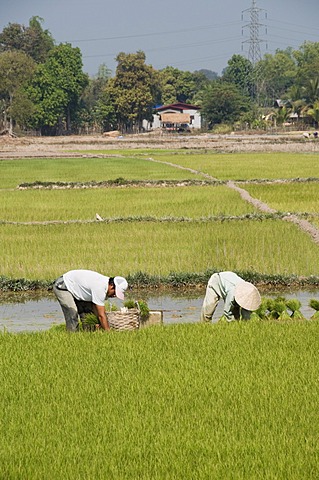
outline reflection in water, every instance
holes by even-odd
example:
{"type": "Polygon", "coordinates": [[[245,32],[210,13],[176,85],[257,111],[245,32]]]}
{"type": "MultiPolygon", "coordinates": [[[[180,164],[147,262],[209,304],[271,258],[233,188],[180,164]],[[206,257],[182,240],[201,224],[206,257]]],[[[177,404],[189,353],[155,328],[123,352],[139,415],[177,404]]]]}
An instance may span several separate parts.
{"type": "MultiPolygon", "coordinates": [[[[64,323],[64,318],[59,305],[53,294],[42,295],[38,295],[22,293],[11,293],[0,295],[0,331],[17,332],[48,330],[54,324],[64,323]]],[[[131,291],[129,297],[146,300],[151,310],[162,310],[164,324],[185,323],[195,322],[199,321],[201,306],[204,298],[205,290],[182,292],[178,291],[166,293],[167,292],[149,292],[145,291],[135,292],[131,291]]],[[[319,295],[319,290],[304,291],[299,291],[261,292],[263,296],[274,297],[280,295],[286,298],[295,298],[299,299],[302,305],[301,311],[308,320],[315,311],[309,307],[309,301],[314,298],[318,299],[319,295]]],[[[221,301],[218,306],[215,315],[221,317],[223,309],[223,302],[221,301]]],[[[112,299],[112,303],[121,306],[121,302],[116,299],[112,299]]]]}

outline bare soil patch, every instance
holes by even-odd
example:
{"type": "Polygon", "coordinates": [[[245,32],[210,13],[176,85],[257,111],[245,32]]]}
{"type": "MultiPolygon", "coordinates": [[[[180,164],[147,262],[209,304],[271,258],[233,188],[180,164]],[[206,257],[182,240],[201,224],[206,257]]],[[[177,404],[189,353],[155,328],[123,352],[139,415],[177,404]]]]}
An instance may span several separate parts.
{"type": "Polygon", "coordinates": [[[156,132],[112,137],[101,135],[50,137],[20,137],[0,136],[0,158],[58,157],[83,156],[83,151],[93,150],[150,149],[159,149],[210,150],[218,152],[280,152],[319,152],[319,139],[307,139],[303,137],[302,132],[267,134],[256,134],[236,133],[228,135],[220,135],[204,134],[196,135],[162,134],[156,132]]]}

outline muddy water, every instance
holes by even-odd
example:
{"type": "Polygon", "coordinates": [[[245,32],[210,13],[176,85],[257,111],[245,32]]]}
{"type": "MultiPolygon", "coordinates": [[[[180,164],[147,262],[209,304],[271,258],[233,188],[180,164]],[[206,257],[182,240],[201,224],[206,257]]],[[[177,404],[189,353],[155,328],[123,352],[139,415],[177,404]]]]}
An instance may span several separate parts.
{"type": "MultiPolygon", "coordinates": [[[[53,325],[64,323],[64,321],[61,309],[53,294],[40,295],[17,294],[12,294],[0,295],[0,331],[15,332],[33,332],[47,330],[53,325]]],[[[163,320],[164,324],[199,322],[200,312],[205,291],[192,294],[188,293],[148,293],[144,292],[140,293],[136,293],[136,298],[142,298],[146,300],[151,310],[159,310],[163,311],[163,320]]],[[[295,298],[299,299],[302,305],[301,311],[305,317],[309,319],[314,312],[309,306],[310,299],[319,299],[319,290],[302,290],[297,291],[287,291],[260,293],[268,297],[275,297],[281,295],[287,298],[295,298]]],[[[222,315],[223,306],[223,302],[220,302],[215,313],[217,317],[222,315]]],[[[116,299],[111,301],[119,306],[121,305],[116,299]]]]}

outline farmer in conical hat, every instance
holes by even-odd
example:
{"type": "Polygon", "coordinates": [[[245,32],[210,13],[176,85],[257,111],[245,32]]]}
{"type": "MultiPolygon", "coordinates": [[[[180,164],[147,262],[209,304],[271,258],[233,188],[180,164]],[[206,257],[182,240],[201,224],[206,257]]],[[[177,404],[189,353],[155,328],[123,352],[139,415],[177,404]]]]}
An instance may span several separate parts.
{"type": "Polygon", "coordinates": [[[105,310],[105,298],[116,297],[124,301],[124,294],[128,286],[126,279],[120,276],[108,277],[96,272],[89,270],[72,270],[59,277],[54,283],[53,290],[61,306],[66,322],[66,329],[69,331],[77,331],[79,326],[79,317],[86,313],[93,312],[97,317],[102,328],[106,331],[110,329],[105,310]]]}
{"type": "Polygon", "coordinates": [[[214,273],[209,279],[201,312],[201,321],[211,321],[216,324],[218,320],[212,318],[218,303],[221,298],[224,302],[224,316],[228,322],[241,318],[246,319],[250,318],[251,312],[259,308],[261,302],[261,298],[257,289],[252,283],[244,281],[240,276],[233,272],[225,271],[227,272],[214,273]]]}

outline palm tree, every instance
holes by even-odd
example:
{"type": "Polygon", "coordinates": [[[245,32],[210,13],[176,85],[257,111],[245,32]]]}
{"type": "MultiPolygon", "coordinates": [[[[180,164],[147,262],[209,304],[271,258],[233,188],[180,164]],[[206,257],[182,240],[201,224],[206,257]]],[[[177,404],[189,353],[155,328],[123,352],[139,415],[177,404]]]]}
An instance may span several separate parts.
{"type": "Polygon", "coordinates": [[[299,101],[304,98],[305,88],[301,86],[294,84],[288,89],[285,98],[288,98],[290,101],[295,102],[299,101]]]}
{"type": "Polygon", "coordinates": [[[319,123],[319,101],[317,100],[318,101],[314,102],[313,106],[307,109],[306,112],[307,116],[311,117],[312,118],[314,123],[314,127],[318,127],[319,123]]]}
{"type": "Polygon", "coordinates": [[[319,77],[317,77],[317,78],[309,80],[308,84],[306,88],[306,96],[308,103],[312,104],[318,100],[319,100],[319,77]]]}
{"type": "Polygon", "coordinates": [[[291,109],[284,106],[280,108],[279,108],[275,115],[275,121],[277,125],[283,125],[288,119],[291,114],[292,110],[291,109]]]}

